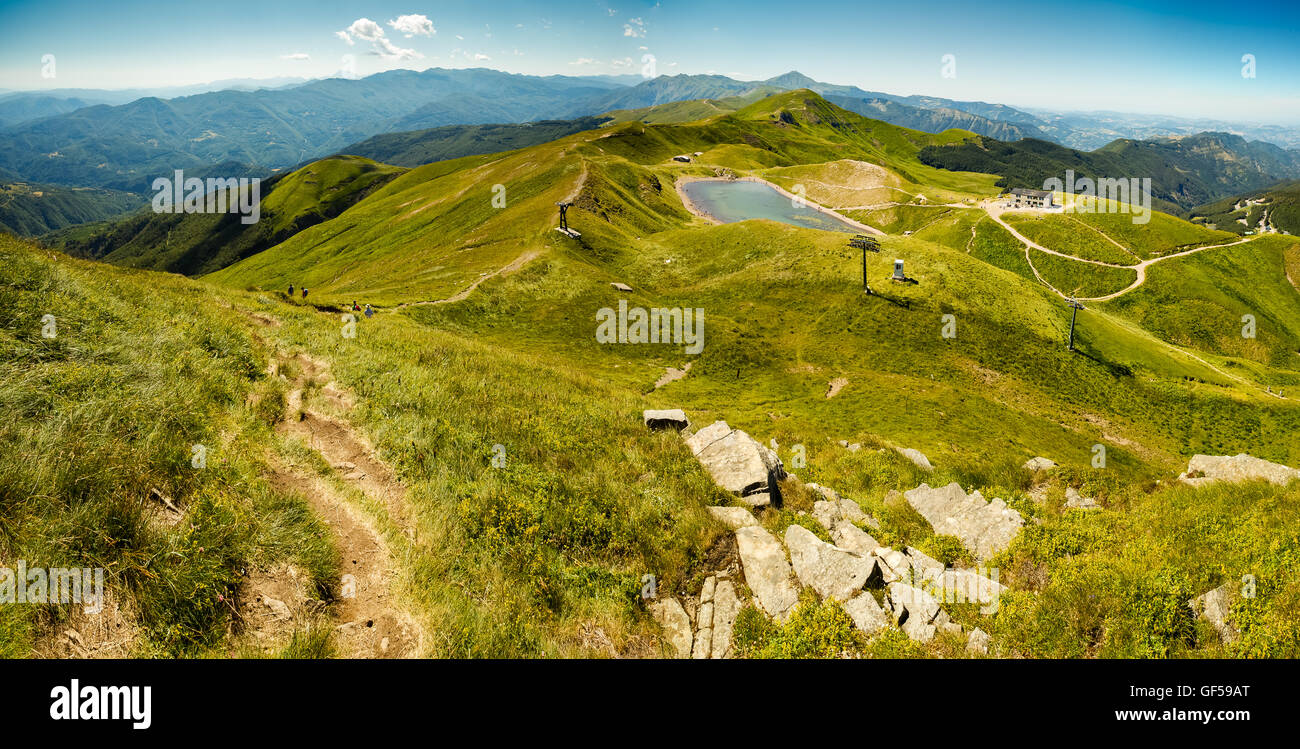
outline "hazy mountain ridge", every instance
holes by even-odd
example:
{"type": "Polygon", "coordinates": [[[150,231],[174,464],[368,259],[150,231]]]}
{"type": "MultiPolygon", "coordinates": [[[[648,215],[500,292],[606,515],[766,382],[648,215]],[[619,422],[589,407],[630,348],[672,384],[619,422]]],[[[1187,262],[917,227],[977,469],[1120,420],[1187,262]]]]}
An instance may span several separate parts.
{"type": "Polygon", "coordinates": [[[1176,207],[1177,212],[1225,197],[1300,177],[1300,153],[1224,133],[1203,133],[1198,135],[1150,140],[1120,139],[1090,153],[1035,139],[1006,143],[990,139],[924,149],[920,157],[924,163],[952,170],[981,172],[1002,175],[998,186],[1040,188],[1048,178],[1065,179],[1067,170],[1073,170],[1079,178],[1151,178],[1153,198],[1176,207]]]}

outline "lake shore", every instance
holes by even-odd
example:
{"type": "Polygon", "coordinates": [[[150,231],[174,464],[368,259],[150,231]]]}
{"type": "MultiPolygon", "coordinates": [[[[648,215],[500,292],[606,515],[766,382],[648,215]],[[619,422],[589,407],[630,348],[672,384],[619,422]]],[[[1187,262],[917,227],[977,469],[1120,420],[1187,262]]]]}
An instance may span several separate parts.
{"type": "Polygon", "coordinates": [[[684,185],[695,182],[722,182],[745,181],[760,183],[772,189],[779,194],[793,201],[802,201],[804,205],[865,233],[878,236],[885,236],[885,232],[845,216],[805,198],[801,198],[771,182],[752,175],[737,177],[679,177],[675,182],[675,188],[686,209],[693,214],[715,224],[725,223],[701,208],[691,200],[684,190],[684,185]]]}

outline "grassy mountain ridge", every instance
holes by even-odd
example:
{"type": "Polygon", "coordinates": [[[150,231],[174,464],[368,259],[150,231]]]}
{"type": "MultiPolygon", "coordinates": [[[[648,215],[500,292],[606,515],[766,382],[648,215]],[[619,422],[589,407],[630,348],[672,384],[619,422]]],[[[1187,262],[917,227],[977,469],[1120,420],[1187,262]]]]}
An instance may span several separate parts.
{"type": "Polygon", "coordinates": [[[548,120],[516,124],[457,125],[404,132],[380,134],[341,149],[340,153],[353,154],[396,166],[413,167],[438,161],[468,156],[512,150],[548,142],[576,132],[595,128],[608,121],[608,117],[585,117],[572,120],[548,120]]]}
{"type": "Polygon", "coordinates": [[[128,219],[110,223],[77,227],[45,236],[42,241],[58,246],[74,256],[87,257],[118,265],[196,275],[211,272],[280,243],[300,231],[335,217],[405,170],[356,156],[340,156],[324,159],[262,184],[261,217],[256,224],[243,224],[238,213],[155,213],[149,208],[128,219]]]}

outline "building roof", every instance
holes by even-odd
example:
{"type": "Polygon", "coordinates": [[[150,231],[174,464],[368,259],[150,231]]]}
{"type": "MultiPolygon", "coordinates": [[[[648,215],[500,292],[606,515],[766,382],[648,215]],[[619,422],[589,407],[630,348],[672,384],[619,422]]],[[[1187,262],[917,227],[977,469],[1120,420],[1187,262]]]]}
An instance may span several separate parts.
{"type": "Polygon", "coordinates": [[[1052,196],[1052,191],[1021,188],[1015,188],[1008,191],[1011,194],[1021,196],[1044,198],[1052,196]]]}

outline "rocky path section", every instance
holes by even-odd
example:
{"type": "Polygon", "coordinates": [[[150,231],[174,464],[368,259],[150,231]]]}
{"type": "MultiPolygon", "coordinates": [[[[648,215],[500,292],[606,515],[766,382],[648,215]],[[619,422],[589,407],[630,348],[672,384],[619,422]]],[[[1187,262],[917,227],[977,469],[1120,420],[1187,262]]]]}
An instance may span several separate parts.
{"type": "MultiPolygon", "coordinates": [[[[415,620],[394,601],[391,591],[396,568],[392,553],[366,513],[336,489],[331,481],[304,466],[293,466],[276,459],[271,480],[280,488],[303,496],[315,512],[330,528],[343,562],[338,598],[330,610],[342,623],[335,628],[341,656],[352,658],[389,658],[416,657],[422,652],[423,630],[415,620]]],[[[386,509],[389,518],[409,537],[414,537],[405,509],[405,491],[390,468],[375,456],[367,442],[344,421],[323,414],[304,404],[304,394],[312,385],[324,385],[316,391],[335,408],[346,410],[351,406],[351,398],[328,380],[326,364],[301,354],[292,359],[295,372],[286,401],[286,415],[278,430],[318,452],[329,463],[336,477],[386,509]]],[[[265,604],[282,619],[286,612],[271,604],[265,604]]],[[[272,374],[280,374],[282,361],[272,364],[272,374]]]]}

